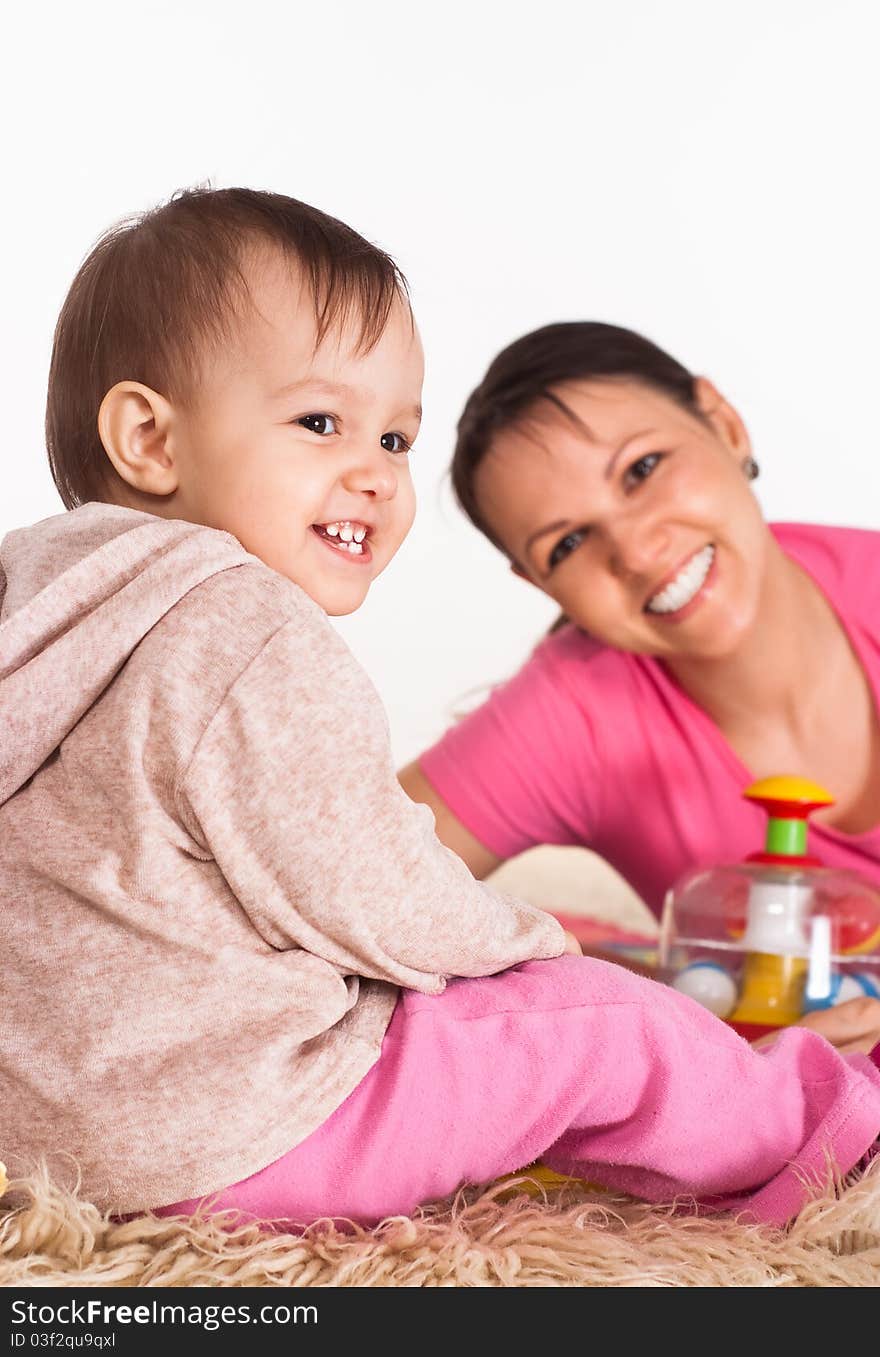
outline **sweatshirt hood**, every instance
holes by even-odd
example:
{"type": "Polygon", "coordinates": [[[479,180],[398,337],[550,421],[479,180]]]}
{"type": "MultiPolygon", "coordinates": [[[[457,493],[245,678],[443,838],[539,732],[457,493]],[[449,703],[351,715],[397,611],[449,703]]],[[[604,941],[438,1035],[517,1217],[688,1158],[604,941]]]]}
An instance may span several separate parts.
{"type": "Polygon", "coordinates": [[[148,631],[194,587],[212,575],[255,560],[230,534],[181,520],[168,520],[114,505],[92,503],[8,534],[0,543],[0,804],[11,797],[41,766],[110,683],[148,631]]]}

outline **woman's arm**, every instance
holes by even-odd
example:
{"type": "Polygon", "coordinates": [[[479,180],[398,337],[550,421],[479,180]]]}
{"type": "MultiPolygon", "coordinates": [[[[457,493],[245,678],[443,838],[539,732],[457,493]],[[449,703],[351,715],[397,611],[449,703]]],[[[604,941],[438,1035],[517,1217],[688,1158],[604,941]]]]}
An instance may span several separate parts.
{"type": "MultiPolygon", "coordinates": [[[[478,879],[486,877],[504,861],[481,844],[454,814],[422,772],[418,763],[414,761],[399,771],[398,777],[402,787],[414,801],[427,805],[434,812],[436,834],[442,843],[458,855],[478,879]]],[[[574,935],[566,931],[566,951],[578,955],[587,955],[618,964],[639,974],[653,976],[652,969],[630,959],[599,948],[584,948],[574,935]]]]}
{"type": "Polygon", "coordinates": [[[496,856],[481,843],[453,813],[424,775],[417,761],[403,768],[398,775],[402,787],[414,801],[428,805],[434,814],[437,836],[443,844],[459,856],[477,879],[483,879],[502,863],[503,859],[496,856]]]}

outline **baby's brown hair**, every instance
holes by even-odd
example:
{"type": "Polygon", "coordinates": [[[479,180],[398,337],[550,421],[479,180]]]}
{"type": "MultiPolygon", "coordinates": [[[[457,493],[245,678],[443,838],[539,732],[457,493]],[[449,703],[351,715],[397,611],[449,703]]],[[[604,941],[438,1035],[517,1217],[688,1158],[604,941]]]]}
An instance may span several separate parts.
{"type": "Polygon", "coordinates": [[[49,374],[46,419],[46,443],[53,478],[66,508],[108,497],[115,474],[98,435],[98,413],[105,394],[120,380],[139,381],[184,406],[196,390],[202,361],[210,350],[231,342],[249,293],[242,266],[247,248],[265,246],[277,250],[298,268],[313,296],[319,341],[336,324],[358,319],[362,349],[368,350],[380,338],[397,297],[408,303],[406,281],[392,259],[345,224],[295,199],[280,194],[243,188],[217,189],[199,187],[182,191],[154,209],[118,222],[99,239],[74,278],[57,321],[49,374]]]}

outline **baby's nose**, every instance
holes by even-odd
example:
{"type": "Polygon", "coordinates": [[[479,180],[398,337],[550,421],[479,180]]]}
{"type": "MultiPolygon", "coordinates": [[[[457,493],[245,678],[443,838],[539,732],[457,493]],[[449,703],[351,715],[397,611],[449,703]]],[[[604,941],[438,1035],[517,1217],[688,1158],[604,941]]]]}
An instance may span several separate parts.
{"type": "Polygon", "coordinates": [[[388,464],[387,455],[380,447],[378,455],[370,451],[364,452],[352,460],[343,478],[347,489],[358,493],[371,495],[378,499],[386,500],[392,498],[397,490],[397,477],[393,468],[388,464]]]}

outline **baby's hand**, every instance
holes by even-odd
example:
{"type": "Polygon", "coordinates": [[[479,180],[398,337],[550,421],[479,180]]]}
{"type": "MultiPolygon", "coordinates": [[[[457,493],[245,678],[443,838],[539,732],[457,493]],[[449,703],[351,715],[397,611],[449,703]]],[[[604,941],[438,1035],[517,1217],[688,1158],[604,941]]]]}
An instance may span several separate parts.
{"type": "MultiPolygon", "coordinates": [[[[806,1027],[817,1032],[843,1053],[861,1052],[867,1054],[880,1040],[880,1000],[866,997],[853,999],[829,1009],[821,1010],[805,1015],[796,1025],[806,1027]]],[[[752,1043],[757,1048],[771,1045],[780,1032],[773,1032],[752,1043]]]]}

